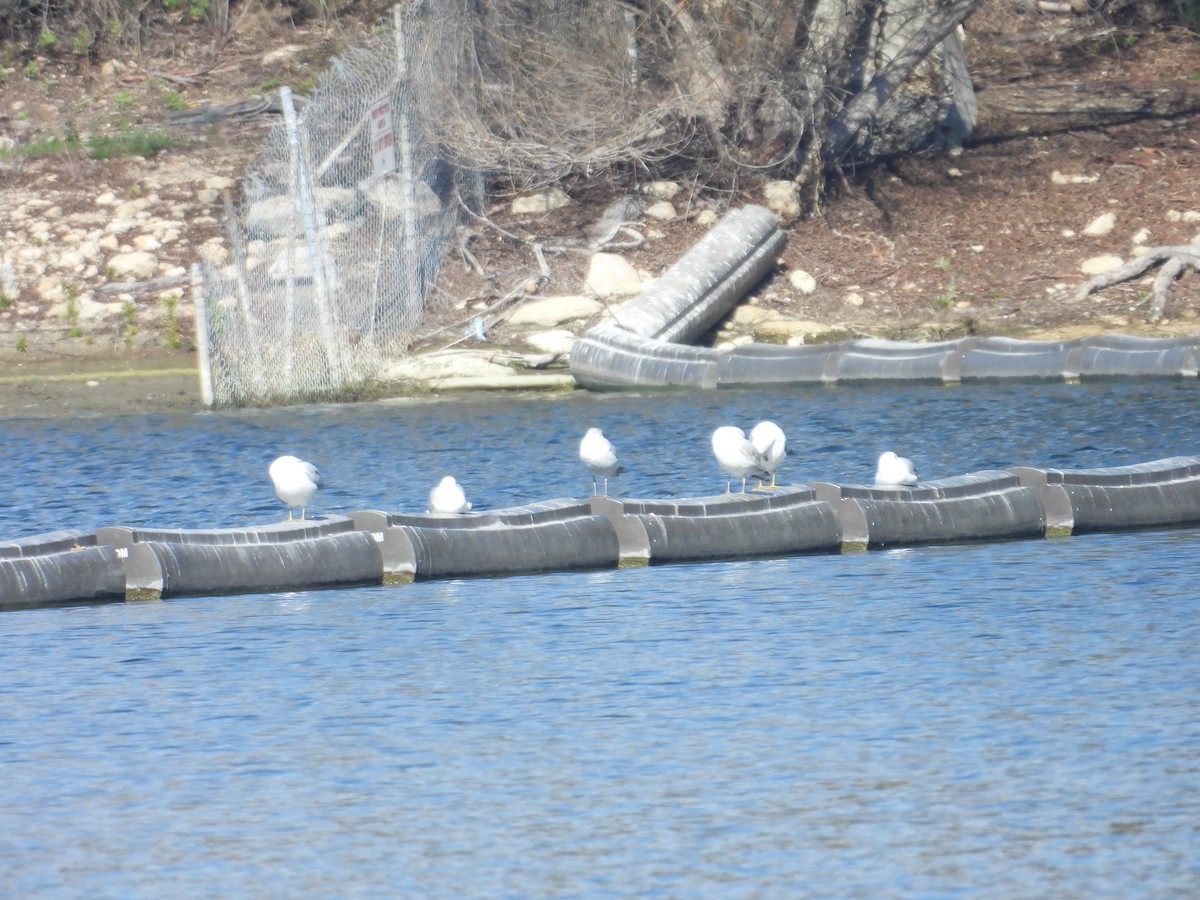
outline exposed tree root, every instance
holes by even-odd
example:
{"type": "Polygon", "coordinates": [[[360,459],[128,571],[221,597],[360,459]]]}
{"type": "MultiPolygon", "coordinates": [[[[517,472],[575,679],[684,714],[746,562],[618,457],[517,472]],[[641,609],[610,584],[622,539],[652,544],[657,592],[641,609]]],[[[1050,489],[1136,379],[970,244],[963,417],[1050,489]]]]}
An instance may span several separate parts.
{"type": "Polygon", "coordinates": [[[1171,286],[1183,271],[1190,267],[1200,272],[1200,243],[1186,245],[1162,246],[1148,249],[1145,253],[1132,259],[1114,271],[1097,275],[1081,285],[1076,291],[1072,299],[1079,302],[1094,292],[1137,277],[1161,262],[1162,267],[1154,279],[1151,291],[1151,303],[1148,320],[1155,323],[1162,318],[1171,286]]]}

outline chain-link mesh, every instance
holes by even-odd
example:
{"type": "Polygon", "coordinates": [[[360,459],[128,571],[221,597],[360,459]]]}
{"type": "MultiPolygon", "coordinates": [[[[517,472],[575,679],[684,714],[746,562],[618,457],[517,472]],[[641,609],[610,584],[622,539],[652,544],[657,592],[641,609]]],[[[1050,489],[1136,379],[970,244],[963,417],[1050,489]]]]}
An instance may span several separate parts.
{"type": "Polygon", "coordinates": [[[415,88],[422,80],[411,72],[414,19],[397,8],[395,33],[372,48],[352,51],[337,59],[298,113],[287,88],[280,93],[285,117],[268,135],[266,148],[244,174],[241,202],[227,209],[232,256],[224,267],[206,266],[203,280],[214,400],[219,406],[267,404],[336,397],[377,374],[382,359],[403,353],[423,314],[425,293],[437,274],[444,248],[461,212],[456,194],[469,204],[478,202],[481,185],[461,175],[439,158],[436,143],[414,139],[426,118],[436,116],[434,92],[415,88]]]}
{"type": "MultiPolygon", "coordinates": [[[[265,404],[335,397],[380,372],[383,362],[407,351],[463,203],[482,208],[482,178],[463,174],[482,172],[516,190],[612,171],[632,178],[678,176],[736,188],[740,172],[795,177],[815,206],[822,180],[820,129],[846,107],[842,99],[870,82],[876,58],[887,59],[945,7],[922,0],[890,0],[883,4],[765,0],[752,4],[629,4],[605,0],[410,0],[395,8],[393,35],[338,59],[298,115],[283,90],[284,119],[244,178],[241,203],[229,212],[232,261],[205,274],[197,325],[207,312],[214,399],[221,405],[265,404]]],[[[972,99],[958,40],[959,67],[947,76],[954,88],[938,91],[938,70],[918,78],[911,97],[885,105],[861,128],[890,153],[924,142],[962,92],[972,99]]],[[[945,133],[959,141],[974,114],[968,102],[945,133]]]]}

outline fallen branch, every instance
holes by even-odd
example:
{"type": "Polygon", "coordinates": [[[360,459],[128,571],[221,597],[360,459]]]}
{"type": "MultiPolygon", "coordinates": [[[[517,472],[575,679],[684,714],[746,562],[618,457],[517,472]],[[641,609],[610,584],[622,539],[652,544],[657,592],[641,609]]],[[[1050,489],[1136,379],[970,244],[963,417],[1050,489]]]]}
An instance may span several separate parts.
{"type": "Polygon", "coordinates": [[[164,276],[143,281],[116,282],[105,284],[99,287],[98,291],[104,294],[153,292],[175,287],[186,283],[191,279],[189,274],[164,276]]]}
{"type": "Polygon", "coordinates": [[[1161,262],[1163,266],[1153,281],[1151,292],[1151,305],[1148,318],[1151,322],[1157,321],[1162,317],[1171,287],[1180,274],[1189,267],[1200,271],[1200,243],[1185,245],[1163,246],[1148,249],[1145,253],[1132,259],[1114,271],[1097,275],[1080,286],[1072,297],[1073,301],[1081,301],[1094,292],[1139,276],[1161,262]]]}
{"type": "Polygon", "coordinates": [[[1125,118],[1173,118],[1200,111],[1200,86],[1186,82],[1167,82],[1120,84],[1073,81],[1055,83],[1006,85],[981,93],[981,106],[986,106],[989,110],[1018,115],[1057,117],[1076,116],[1098,121],[1125,118]]]}

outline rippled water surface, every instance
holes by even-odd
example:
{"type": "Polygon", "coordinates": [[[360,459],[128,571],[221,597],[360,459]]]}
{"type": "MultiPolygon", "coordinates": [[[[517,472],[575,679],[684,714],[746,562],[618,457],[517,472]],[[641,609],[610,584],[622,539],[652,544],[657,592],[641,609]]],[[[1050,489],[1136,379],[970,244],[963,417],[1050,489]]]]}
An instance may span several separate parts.
{"type": "MultiPolygon", "coordinates": [[[[160,897],[164,896],[1187,897],[1200,885],[1200,633],[1196,591],[1200,529],[1183,529],[859,554],[26,611],[0,614],[5,677],[0,711],[0,895],[160,897]]],[[[315,512],[423,509],[425,493],[442,474],[455,473],[479,509],[591,492],[574,450],[587,425],[603,426],[631,471],[612,484],[624,495],[679,496],[723,490],[706,442],[715,425],[775,418],[793,446],[780,480],[866,481],[882,448],[912,456],[926,479],[1010,464],[1073,467],[1126,464],[1197,451],[1200,411],[1193,383],[1146,383],[513,398],[206,415],[0,421],[0,538],[110,524],[200,527],[274,521],[282,515],[264,474],[272,456],[290,451],[319,463],[328,484],[315,512]]]]}

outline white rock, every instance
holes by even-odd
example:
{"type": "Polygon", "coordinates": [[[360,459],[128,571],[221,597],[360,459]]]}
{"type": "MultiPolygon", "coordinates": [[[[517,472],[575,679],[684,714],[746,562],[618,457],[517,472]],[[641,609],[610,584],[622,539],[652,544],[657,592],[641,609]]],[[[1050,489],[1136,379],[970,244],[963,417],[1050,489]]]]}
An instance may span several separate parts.
{"type": "Polygon", "coordinates": [[[843,298],[843,302],[848,305],[856,307],[860,307],[864,305],[865,301],[864,297],[860,294],[855,292],[849,292],[843,298]]]}
{"type": "Polygon", "coordinates": [[[816,321],[793,319],[774,319],[762,323],[756,330],[757,334],[765,338],[786,338],[790,343],[792,338],[800,338],[799,343],[804,343],[803,338],[808,335],[823,334],[833,330],[830,326],[816,321]]]}
{"type": "Polygon", "coordinates": [[[673,204],[666,200],[662,200],[646,207],[643,211],[644,216],[648,218],[664,221],[668,221],[676,218],[677,212],[673,204]]]}
{"type": "Polygon", "coordinates": [[[1131,243],[1134,245],[1145,245],[1149,240],[1151,233],[1148,228],[1141,228],[1131,236],[1131,243]]]}
{"type": "MultiPolygon", "coordinates": [[[[272,281],[279,283],[286,283],[289,279],[295,282],[310,283],[314,278],[314,270],[308,254],[298,248],[290,256],[285,249],[281,249],[274,257],[270,263],[267,274],[272,281]]],[[[248,263],[247,269],[256,268],[262,261],[257,259],[255,264],[248,263]]]]}
{"type": "Polygon", "coordinates": [[[765,183],[763,190],[765,203],[770,209],[780,215],[787,216],[798,216],[801,211],[798,188],[794,181],[786,180],[776,180],[765,183]]]}
{"type": "MultiPolygon", "coordinates": [[[[403,182],[395,177],[376,179],[364,188],[364,196],[367,202],[377,206],[386,220],[396,219],[404,214],[406,201],[403,182]]],[[[423,181],[417,181],[414,186],[413,197],[417,215],[435,216],[441,211],[442,203],[432,188],[423,181]]]]}
{"type": "Polygon", "coordinates": [[[248,234],[255,237],[276,238],[302,234],[304,226],[296,204],[288,196],[280,195],[252,203],[246,211],[245,228],[248,234]]]}
{"type": "MultiPolygon", "coordinates": [[[[298,236],[304,233],[304,222],[298,206],[287,195],[278,195],[255,202],[246,210],[245,225],[247,233],[258,238],[281,238],[289,236],[298,236]]],[[[344,220],[353,218],[361,212],[362,198],[354,189],[341,187],[323,187],[316,192],[315,200],[322,208],[329,220],[344,220]]]]}
{"type": "Polygon", "coordinates": [[[95,204],[99,206],[112,206],[116,205],[116,198],[114,193],[110,190],[99,195],[94,201],[95,204]]]}
{"type": "Polygon", "coordinates": [[[161,248],[162,244],[157,238],[151,235],[140,235],[134,238],[133,243],[134,247],[138,250],[148,252],[152,252],[161,248]]]}
{"type": "Polygon", "coordinates": [[[952,167],[947,170],[948,177],[957,178],[963,177],[963,173],[960,169],[952,167]]]}
{"type": "Polygon", "coordinates": [[[105,227],[105,231],[110,235],[124,234],[139,227],[137,222],[131,219],[125,218],[116,218],[109,222],[105,227]]]}
{"type": "Polygon", "coordinates": [[[133,251],[133,252],[117,254],[108,260],[107,266],[119,276],[135,278],[148,278],[154,275],[157,269],[158,261],[152,253],[145,251],[133,251]]]}
{"type": "Polygon", "coordinates": [[[569,354],[577,336],[573,332],[563,329],[554,329],[530,334],[525,337],[525,342],[544,353],[561,354],[569,354]]]}
{"type": "Polygon", "coordinates": [[[616,254],[604,253],[597,253],[592,255],[585,281],[585,287],[599,297],[634,294],[639,293],[642,289],[642,281],[635,268],[623,257],[616,254]]]}
{"type": "Polygon", "coordinates": [[[775,315],[772,311],[760,307],[743,304],[735,308],[731,317],[733,322],[740,325],[753,325],[771,318],[775,315]]]}
{"type": "Polygon", "coordinates": [[[229,259],[229,252],[220,239],[210,239],[198,248],[198,255],[203,259],[215,265],[224,265],[229,259]]]}
{"type": "Polygon", "coordinates": [[[601,314],[604,310],[604,304],[589,297],[574,295],[566,295],[526,301],[516,308],[507,320],[511,326],[531,325],[549,328],[566,322],[587,319],[601,314]]]}
{"type": "Polygon", "coordinates": [[[234,179],[224,176],[210,176],[204,180],[203,184],[205,189],[216,191],[220,191],[233,188],[237,183],[234,179]]]}
{"type": "Polygon", "coordinates": [[[82,295],[78,301],[77,311],[79,320],[91,320],[102,319],[120,313],[122,304],[114,302],[103,303],[95,301],[90,295],[82,295]]]}
{"type": "Polygon", "coordinates": [[[793,289],[804,295],[810,295],[816,290],[817,284],[815,277],[805,270],[797,269],[788,273],[788,280],[793,289]]]}
{"type": "Polygon", "coordinates": [[[483,378],[500,380],[513,377],[516,373],[508,366],[491,362],[489,358],[492,354],[490,350],[486,355],[462,353],[414,356],[399,361],[386,368],[382,376],[385,381],[414,381],[435,383],[446,378],[483,378]]]}
{"type": "Polygon", "coordinates": [[[555,187],[542,193],[515,198],[512,202],[511,207],[512,214],[525,214],[546,212],[564,207],[570,203],[570,199],[563,190],[555,187]]]}
{"type": "Polygon", "coordinates": [[[645,193],[659,200],[671,200],[681,192],[682,188],[677,182],[661,180],[652,182],[643,188],[645,193]]]}
{"type": "Polygon", "coordinates": [[[57,263],[60,268],[76,271],[81,270],[85,262],[84,256],[77,250],[62,252],[58,257],[57,263]]]}
{"type": "Polygon", "coordinates": [[[1124,264],[1124,260],[1119,256],[1108,254],[1089,258],[1080,264],[1080,270],[1083,274],[1090,275],[1103,274],[1114,271],[1124,264]]]}
{"type": "Polygon", "coordinates": [[[1083,234],[1087,236],[1103,236],[1111,233],[1115,226],[1116,220],[1116,213],[1108,212],[1097,217],[1090,222],[1083,230],[1083,234]]]}
{"type": "Polygon", "coordinates": [[[709,227],[715,224],[720,219],[716,212],[710,209],[703,209],[695,216],[694,220],[697,224],[705,227],[709,227]]]}
{"type": "Polygon", "coordinates": [[[289,62],[293,57],[303,52],[305,48],[302,45],[290,44],[268,52],[261,59],[261,65],[266,68],[289,62]]]}
{"type": "MultiPolygon", "coordinates": [[[[62,279],[57,277],[42,277],[35,286],[35,292],[42,301],[56,305],[61,304],[64,299],[64,292],[62,286],[62,279]]],[[[52,306],[51,315],[65,315],[65,303],[63,310],[57,312],[52,306]]]]}
{"type": "Polygon", "coordinates": [[[117,205],[113,211],[118,217],[131,218],[137,218],[138,214],[148,209],[152,204],[149,198],[145,197],[140,197],[117,205]]]}
{"type": "Polygon", "coordinates": [[[1056,184],[1060,185],[1093,183],[1098,181],[1100,177],[1098,174],[1086,175],[1077,174],[1067,175],[1056,170],[1051,173],[1051,181],[1056,184]]]}

